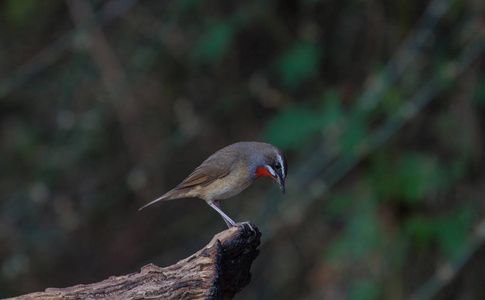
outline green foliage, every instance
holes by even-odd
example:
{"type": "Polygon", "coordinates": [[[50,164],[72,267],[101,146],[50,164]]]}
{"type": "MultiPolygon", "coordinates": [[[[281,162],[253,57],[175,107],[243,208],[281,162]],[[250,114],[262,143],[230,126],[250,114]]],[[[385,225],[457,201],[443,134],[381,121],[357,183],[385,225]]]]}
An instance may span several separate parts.
{"type": "Polygon", "coordinates": [[[404,100],[402,95],[402,91],[396,86],[391,86],[383,93],[382,97],[382,101],[380,102],[380,106],[384,112],[389,114],[393,113],[399,109],[402,105],[404,100]]]}
{"type": "Polygon", "coordinates": [[[367,135],[366,123],[360,118],[355,117],[351,119],[346,129],[340,137],[338,143],[340,150],[341,154],[345,156],[349,156],[349,155],[353,156],[355,152],[359,150],[359,147],[364,140],[366,139],[367,135]]]}
{"type": "Polygon", "coordinates": [[[223,58],[225,53],[231,42],[238,27],[236,22],[231,22],[229,19],[224,21],[219,21],[208,28],[203,34],[195,45],[192,54],[192,58],[195,63],[219,63],[223,58]]]}
{"type": "Polygon", "coordinates": [[[396,157],[391,156],[388,152],[380,151],[371,157],[370,164],[370,176],[373,180],[373,183],[382,200],[393,200],[400,199],[406,202],[417,202],[422,201],[424,196],[443,185],[448,179],[446,168],[441,167],[436,158],[417,152],[405,152],[396,157]]]}
{"type": "Polygon", "coordinates": [[[335,130],[342,126],[345,121],[346,116],[345,115],[341,103],[342,100],[340,96],[337,91],[330,89],[325,90],[321,98],[323,104],[320,110],[321,110],[322,114],[321,118],[323,119],[325,125],[322,129],[326,131],[329,130],[335,130]]]}
{"type": "MultiPolygon", "coordinates": [[[[29,165],[38,165],[36,154],[41,149],[43,136],[36,126],[27,122],[15,122],[4,129],[4,136],[6,144],[5,145],[6,156],[14,157],[17,165],[24,164],[29,165]]],[[[7,161],[4,163],[10,163],[13,161],[7,161]]]]}
{"type": "Polygon", "coordinates": [[[331,215],[336,215],[345,213],[350,207],[352,205],[356,195],[355,195],[353,190],[348,190],[342,191],[338,190],[330,194],[330,195],[323,204],[324,204],[324,208],[325,212],[331,215]]]}
{"type": "Polygon", "coordinates": [[[20,24],[35,11],[36,6],[38,2],[29,0],[7,0],[3,5],[5,6],[5,10],[3,12],[7,20],[11,23],[20,24]]]}
{"type": "Polygon", "coordinates": [[[434,236],[435,232],[433,226],[434,220],[425,217],[420,215],[415,215],[407,219],[403,227],[404,232],[408,238],[410,238],[416,246],[424,248],[429,247],[434,236]]]}
{"type": "Polygon", "coordinates": [[[264,136],[268,139],[268,141],[277,145],[285,150],[298,148],[300,145],[320,131],[324,121],[321,117],[320,112],[305,104],[301,105],[292,105],[288,106],[276,115],[268,122],[264,136]]]}
{"type": "Polygon", "coordinates": [[[468,244],[468,233],[473,223],[476,219],[476,211],[471,205],[465,205],[456,209],[455,209],[448,214],[442,217],[437,219],[437,221],[434,225],[434,229],[436,233],[436,237],[440,247],[446,256],[450,258],[457,258],[462,254],[468,244]]]}
{"type": "Polygon", "coordinates": [[[444,255],[450,258],[455,258],[459,257],[468,244],[468,232],[470,227],[476,219],[476,211],[471,205],[465,205],[452,210],[449,214],[436,217],[425,217],[421,215],[412,216],[406,220],[403,229],[405,234],[419,247],[428,247],[435,241],[444,255]]]}
{"type": "Polygon", "coordinates": [[[475,90],[475,94],[473,99],[476,104],[483,107],[484,105],[485,107],[485,77],[483,78],[481,78],[476,86],[475,90]]]}
{"type": "Polygon", "coordinates": [[[275,144],[285,150],[297,149],[308,140],[324,132],[325,135],[332,136],[344,120],[345,116],[340,104],[340,99],[338,94],[333,91],[328,91],[323,94],[321,105],[313,105],[306,103],[289,105],[272,117],[267,124],[263,135],[265,139],[271,143],[275,144]]]}
{"type": "Polygon", "coordinates": [[[309,78],[315,77],[317,75],[319,67],[319,63],[321,59],[322,51],[318,44],[301,41],[297,41],[294,45],[284,52],[282,54],[276,61],[275,70],[280,78],[283,85],[291,90],[298,88],[303,81],[309,78]]]}
{"type": "Polygon", "coordinates": [[[208,2],[205,0],[180,0],[173,3],[179,6],[181,10],[189,9],[194,7],[205,2],[208,2]]]}
{"type": "Polygon", "coordinates": [[[450,63],[447,61],[439,60],[436,64],[435,68],[436,68],[435,72],[433,73],[437,74],[435,79],[437,84],[442,88],[448,88],[452,87],[455,82],[454,78],[456,71],[456,66],[454,63],[450,63]]]}
{"type": "Polygon", "coordinates": [[[303,3],[304,5],[309,6],[317,4],[320,2],[323,2],[323,0],[304,0],[303,3]]]}
{"type": "Polygon", "coordinates": [[[379,299],[381,292],[381,285],[376,282],[372,280],[366,279],[360,279],[353,282],[348,295],[347,300],[366,300],[379,299]]]}
{"type": "MultiPolygon", "coordinates": [[[[382,232],[380,226],[376,213],[376,209],[373,198],[368,192],[358,189],[359,192],[354,191],[354,204],[352,209],[347,209],[348,222],[340,236],[329,245],[326,257],[329,261],[346,264],[364,257],[370,254],[381,241],[382,232]]],[[[337,194],[337,198],[329,201],[334,202],[343,199],[349,201],[346,194],[337,194]]]]}

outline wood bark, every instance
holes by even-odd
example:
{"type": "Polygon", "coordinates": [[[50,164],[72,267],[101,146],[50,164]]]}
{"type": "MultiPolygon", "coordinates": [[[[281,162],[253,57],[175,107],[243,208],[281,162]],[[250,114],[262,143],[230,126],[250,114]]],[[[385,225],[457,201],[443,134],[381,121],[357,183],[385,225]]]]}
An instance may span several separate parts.
{"type": "Polygon", "coordinates": [[[254,224],[245,224],[224,231],[215,235],[208,245],[194,254],[170,266],[162,268],[152,264],[146,265],[138,272],[121,276],[113,276],[100,282],[88,284],[82,284],[64,288],[49,288],[44,291],[15,297],[9,300],[42,300],[75,299],[177,299],[231,299],[250,282],[251,275],[249,271],[252,263],[259,253],[259,248],[261,234],[254,224]]]}

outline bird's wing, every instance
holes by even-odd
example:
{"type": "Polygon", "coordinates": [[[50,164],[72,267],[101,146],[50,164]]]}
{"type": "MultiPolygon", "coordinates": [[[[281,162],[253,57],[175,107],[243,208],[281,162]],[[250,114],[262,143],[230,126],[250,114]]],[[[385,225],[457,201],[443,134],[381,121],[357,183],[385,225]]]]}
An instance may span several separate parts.
{"type": "Polygon", "coordinates": [[[187,196],[182,190],[188,188],[199,185],[201,186],[205,186],[215,181],[228,175],[232,170],[236,163],[236,156],[228,155],[225,160],[216,160],[219,162],[215,164],[213,157],[211,156],[198,167],[184,180],[175,188],[149,203],[140,208],[139,210],[159,201],[175,199],[187,196]]]}
{"type": "Polygon", "coordinates": [[[236,158],[232,159],[227,159],[222,162],[219,160],[217,164],[210,157],[205,161],[198,167],[184,180],[174,189],[178,190],[188,188],[199,185],[201,186],[205,186],[210,184],[216,180],[224,177],[228,175],[233,169],[236,158]]]}

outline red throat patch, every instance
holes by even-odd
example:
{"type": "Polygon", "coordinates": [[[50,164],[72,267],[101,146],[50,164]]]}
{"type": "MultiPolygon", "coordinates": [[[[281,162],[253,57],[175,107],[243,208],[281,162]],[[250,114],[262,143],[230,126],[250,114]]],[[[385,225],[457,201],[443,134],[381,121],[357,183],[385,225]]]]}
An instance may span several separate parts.
{"type": "Polygon", "coordinates": [[[273,179],[277,179],[265,168],[260,166],[256,168],[255,173],[256,177],[269,176],[273,178],[273,179]]]}

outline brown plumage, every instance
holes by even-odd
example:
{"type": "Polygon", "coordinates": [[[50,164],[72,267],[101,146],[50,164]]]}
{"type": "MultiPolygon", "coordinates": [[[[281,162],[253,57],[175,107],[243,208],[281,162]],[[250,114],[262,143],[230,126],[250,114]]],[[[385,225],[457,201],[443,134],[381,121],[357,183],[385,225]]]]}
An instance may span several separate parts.
{"type": "Polygon", "coordinates": [[[212,207],[221,214],[228,227],[234,226],[237,224],[220,209],[220,200],[232,197],[251,185],[254,179],[263,176],[270,176],[278,182],[283,193],[284,193],[284,182],[287,171],[286,161],[281,151],[273,145],[259,142],[240,142],[228,146],[219,150],[208,158],[177,186],[157,199],[140,208],[140,210],[158,201],[192,197],[197,197],[203,199],[212,207]]]}

